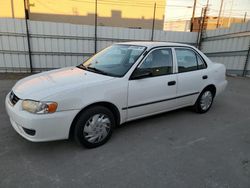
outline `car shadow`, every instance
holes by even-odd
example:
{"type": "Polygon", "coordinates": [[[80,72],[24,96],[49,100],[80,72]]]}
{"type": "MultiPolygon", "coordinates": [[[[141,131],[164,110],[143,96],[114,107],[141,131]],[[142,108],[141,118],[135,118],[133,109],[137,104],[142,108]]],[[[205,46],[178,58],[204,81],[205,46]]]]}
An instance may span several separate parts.
{"type": "MultiPolygon", "coordinates": [[[[145,129],[153,124],[157,126],[165,126],[162,124],[157,122],[164,122],[169,120],[169,118],[173,119],[177,118],[183,114],[187,114],[193,113],[189,106],[185,108],[183,108],[172,111],[166,112],[160,114],[154,115],[125,123],[116,127],[112,136],[111,140],[116,140],[114,139],[119,138],[119,135],[123,134],[124,131],[133,133],[134,129],[141,129],[139,128],[145,129]]],[[[64,140],[51,141],[43,142],[31,142],[25,139],[20,136],[15,132],[16,133],[15,137],[16,143],[20,146],[18,147],[24,148],[24,147],[30,151],[39,153],[40,151],[48,153],[56,151],[60,152],[61,149],[63,152],[72,151],[72,150],[77,151],[81,151],[87,149],[75,142],[73,138],[68,139],[64,140]]],[[[110,142],[106,143],[110,145],[110,142]]],[[[94,150],[96,149],[91,149],[94,150]]]]}

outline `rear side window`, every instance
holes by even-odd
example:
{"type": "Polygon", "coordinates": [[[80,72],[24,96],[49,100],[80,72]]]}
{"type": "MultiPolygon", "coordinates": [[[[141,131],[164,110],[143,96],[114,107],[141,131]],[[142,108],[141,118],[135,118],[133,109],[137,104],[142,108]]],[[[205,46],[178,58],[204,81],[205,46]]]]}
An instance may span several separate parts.
{"type": "Polygon", "coordinates": [[[205,63],[201,58],[202,57],[200,57],[197,55],[196,55],[198,63],[198,69],[205,69],[206,68],[206,64],[205,63]]]}
{"type": "Polygon", "coordinates": [[[179,73],[184,72],[194,71],[199,69],[203,69],[206,68],[206,65],[202,59],[195,53],[191,50],[187,49],[175,49],[177,59],[178,67],[178,71],[179,73]]]}
{"type": "Polygon", "coordinates": [[[173,68],[172,52],[171,49],[157,49],[151,52],[150,53],[143,62],[138,68],[141,69],[146,69],[151,71],[153,77],[154,76],[159,76],[163,75],[172,74],[173,68]]]}

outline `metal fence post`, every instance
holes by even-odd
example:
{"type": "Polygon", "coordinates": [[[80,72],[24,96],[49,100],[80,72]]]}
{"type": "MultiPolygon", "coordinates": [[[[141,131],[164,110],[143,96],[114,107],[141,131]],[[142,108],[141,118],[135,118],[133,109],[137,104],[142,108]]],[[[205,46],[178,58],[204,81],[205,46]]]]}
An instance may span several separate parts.
{"type": "Polygon", "coordinates": [[[154,4],[153,20],[152,27],[151,40],[152,41],[153,41],[154,35],[155,21],[156,5],[156,1],[154,4]]]}
{"type": "Polygon", "coordinates": [[[94,49],[95,47],[94,51],[96,54],[97,50],[97,0],[95,0],[95,36],[94,38],[95,42],[94,46],[95,45],[94,49]]]}
{"type": "Polygon", "coordinates": [[[29,29],[28,24],[29,14],[29,10],[28,6],[29,6],[28,2],[25,1],[27,0],[24,0],[24,4],[25,18],[26,32],[27,42],[28,48],[29,60],[30,66],[30,70],[31,74],[33,72],[32,59],[31,54],[30,39],[29,29]]]}
{"type": "Polygon", "coordinates": [[[249,41],[249,45],[247,53],[245,62],[243,71],[242,76],[246,76],[247,72],[248,63],[250,59],[249,57],[250,55],[250,39],[249,41]]]}

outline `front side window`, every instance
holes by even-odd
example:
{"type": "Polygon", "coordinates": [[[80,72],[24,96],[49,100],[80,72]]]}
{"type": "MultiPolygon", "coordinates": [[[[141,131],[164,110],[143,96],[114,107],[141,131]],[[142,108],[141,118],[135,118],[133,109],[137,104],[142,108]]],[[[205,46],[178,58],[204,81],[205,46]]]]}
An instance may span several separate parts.
{"type": "Polygon", "coordinates": [[[195,70],[202,69],[206,68],[206,64],[204,62],[196,53],[191,50],[187,49],[177,49],[179,48],[175,49],[178,66],[178,71],[179,73],[184,72],[194,71],[195,70]]]}
{"type": "Polygon", "coordinates": [[[171,74],[173,70],[173,66],[172,53],[171,49],[156,49],[149,54],[143,62],[137,69],[144,70],[142,69],[148,70],[151,72],[151,76],[157,76],[171,74]]]}
{"type": "Polygon", "coordinates": [[[87,70],[102,74],[105,74],[111,76],[119,77],[124,76],[131,67],[141,55],[147,47],[132,45],[125,45],[119,44],[117,45],[112,45],[112,46],[105,49],[95,55],[83,63],[82,66],[87,70]]]}

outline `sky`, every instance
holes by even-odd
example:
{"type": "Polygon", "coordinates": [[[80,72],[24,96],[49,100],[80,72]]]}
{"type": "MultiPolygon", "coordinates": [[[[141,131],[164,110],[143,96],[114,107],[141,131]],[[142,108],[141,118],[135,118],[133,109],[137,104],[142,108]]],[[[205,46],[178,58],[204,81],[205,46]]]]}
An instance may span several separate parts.
{"type": "MultiPolygon", "coordinates": [[[[193,7],[194,0],[166,0],[167,8],[166,6],[165,17],[165,21],[184,20],[190,19],[192,15],[193,7]],[[181,6],[179,7],[174,7],[176,6],[181,6]]],[[[247,18],[250,19],[250,0],[224,0],[223,10],[221,16],[231,16],[243,18],[246,11],[247,13],[247,18]]],[[[218,16],[221,2],[221,0],[210,0],[209,3],[210,10],[208,11],[208,15],[211,16],[218,16]]],[[[202,6],[206,5],[207,1],[208,0],[197,0],[196,16],[200,16],[201,12],[202,6]]]]}

